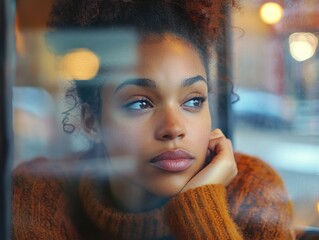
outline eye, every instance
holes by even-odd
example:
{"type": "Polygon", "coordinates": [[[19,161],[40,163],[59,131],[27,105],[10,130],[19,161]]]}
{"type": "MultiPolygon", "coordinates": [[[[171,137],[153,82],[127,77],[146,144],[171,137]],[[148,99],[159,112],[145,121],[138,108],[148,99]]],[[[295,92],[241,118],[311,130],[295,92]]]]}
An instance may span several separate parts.
{"type": "Polygon", "coordinates": [[[192,98],[182,104],[182,106],[189,108],[198,109],[200,109],[205,101],[206,101],[207,98],[205,97],[195,97],[193,98],[192,98]]]}
{"type": "Polygon", "coordinates": [[[125,109],[133,111],[143,110],[146,109],[153,108],[153,104],[147,99],[138,99],[140,100],[133,101],[125,104],[123,107],[125,109]]]}

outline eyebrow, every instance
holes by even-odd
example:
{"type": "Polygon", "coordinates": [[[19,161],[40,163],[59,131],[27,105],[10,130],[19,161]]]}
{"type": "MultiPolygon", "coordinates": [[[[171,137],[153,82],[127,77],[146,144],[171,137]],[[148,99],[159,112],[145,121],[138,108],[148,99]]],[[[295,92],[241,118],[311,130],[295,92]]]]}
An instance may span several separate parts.
{"type": "MultiPolygon", "coordinates": [[[[156,83],[153,81],[149,79],[143,78],[138,78],[134,79],[130,79],[125,81],[117,87],[114,91],[114,93],[118,92],[118,91],[126,86],[131,85],[148,88],[153,89],[157,88],[156,87],[156,83]]],[[[189,78],[188,78],[182,83],[182,87],[188,87],[198,82],[202,81],[206,83],[207,86],[207,80],[203,77],[199,75],[197,75],[197,76],[189,78]]]]}
{"type": "Polygon", "coordinates": [[[201,75],[197,75],[197,76],[189,78],[184,81],[182,85],[184,87],[188,87],[198,82],[202,81],[206,83],[206,85],[208,85],[207,82],[207,80],[203,77],[201,75]]]}
{"type": "Polygon", "coordinates": [[[116,93],[117,92],[124,87],[128,85],[134,85],[136,86],[149,88],[154,89],[156,88],[156,84],[152,80],[144,78],[138,78],[136,79],[130,79],[125,81],[116,88],[114,92],[116,93]]]}

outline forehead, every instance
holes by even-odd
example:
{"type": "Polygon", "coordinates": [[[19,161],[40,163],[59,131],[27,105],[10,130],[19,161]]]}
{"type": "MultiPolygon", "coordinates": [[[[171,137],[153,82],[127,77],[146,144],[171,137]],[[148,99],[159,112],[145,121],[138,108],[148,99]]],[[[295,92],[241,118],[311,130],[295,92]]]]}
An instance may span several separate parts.
{"type": "Polygon", "coordinates": [[[160,34],[149,34],[141,38],[137,45],[137,50],[140,56],[148,57],[146,56],[151,55],[157,54],[155,55],[159,57],[161,56],[170,54],[171,55],[181,55],[199,58],[201,58],[199,51],[193,46],[190,42],[183,38],[175,35],[171,33],[160,34]]]}
{"type": "Polygon", "coordinates": [[[147,78],[156,81],[166,78],[173,79],[186,79],[195,76],[200,75],[207,78],[205,68],[199,53],[193,45],[183,39],[172,34],[166,34],[164,35],[148,35],[140,39],[135,45],[136,51],[134,62],[129,68],[123,68],[123,71],[119,71],[114,76],[111,72],[107,78],[108,82],[116,85],[120,83],[124,80],[136,78],[147,78]]]}
{"type": "Polygon", "coordinates": [[[147,37],[142,39],[138,44],[137,51],[137,60],[136,64],[138,70],[141,71],[154,70],[154,68],[163,68],[167,69],[175,67],[175,71],[180,70],[185,71],[185,73],[195,71],[205,72],[204,65],[201,58],[199,53],[195,47],[187,41],[183,39],[172,34],[166,34],[159,36],[153,36],[151,35],[147,37]]]}

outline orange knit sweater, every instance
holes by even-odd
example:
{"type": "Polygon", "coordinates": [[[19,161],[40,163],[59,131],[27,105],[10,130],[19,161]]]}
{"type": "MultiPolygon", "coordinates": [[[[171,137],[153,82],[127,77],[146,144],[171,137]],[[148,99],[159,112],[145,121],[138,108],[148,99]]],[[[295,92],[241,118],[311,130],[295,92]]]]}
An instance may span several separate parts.
{"type": "Polygon", "coordinates": [[[236,160],[238,164],[239,174],[227,189],[220,185],[207,185],[179,194],[157,209],[137,214],[122,212],[115,207],[110,197],[105,180],[95,173],[84,171],[80,163],[85,164],[77,159],[58,161],[52,161],[40,158],[21,165],[13,172],[12,229],[12,239],[21,240],[28,240],[35,239],[39,240],[94,239],[214,239],[218,240],[229,239],[248,239],[283,240],[294,239],[292,228],[292,208],[288,200],[286,191],[280,178],[273,169],[263,162],[255,158],[241,154],[236,154],[236,160]]]}

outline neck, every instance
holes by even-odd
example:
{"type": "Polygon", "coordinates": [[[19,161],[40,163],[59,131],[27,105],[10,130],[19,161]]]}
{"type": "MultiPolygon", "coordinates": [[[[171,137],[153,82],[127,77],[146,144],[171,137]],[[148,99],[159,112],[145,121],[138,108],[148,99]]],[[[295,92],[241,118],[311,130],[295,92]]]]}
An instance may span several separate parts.
{"type": "Polygon", "coordinates": [[[113,200],[118,208],[124,211],[129,212],[137,213],[138,212],[145,212],[160,206],[164,204],[168,200],[165,198],[156,196],[152,194],[133,183],[127,179],[121,177],[121,181],[119,178],[116,182],[110,180],[110,188],[113,200]]]}

